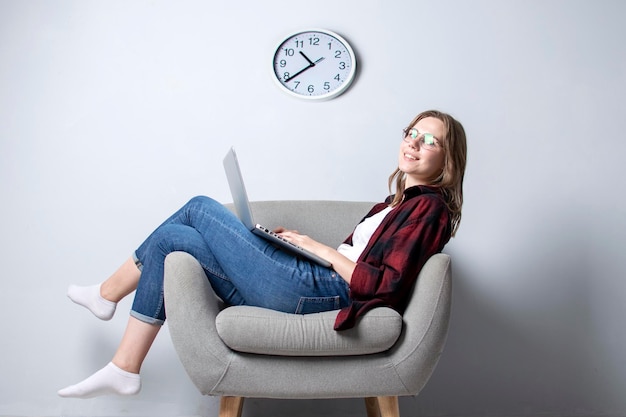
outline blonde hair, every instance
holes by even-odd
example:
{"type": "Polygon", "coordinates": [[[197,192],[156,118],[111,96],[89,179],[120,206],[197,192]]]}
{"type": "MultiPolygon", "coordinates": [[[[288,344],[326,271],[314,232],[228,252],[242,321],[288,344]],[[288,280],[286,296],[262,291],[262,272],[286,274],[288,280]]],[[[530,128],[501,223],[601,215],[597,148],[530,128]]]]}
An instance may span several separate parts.
{"type": "MultiPolygon", "coordinates": [[[[440,188],[447,206],[451,213],[452,236],[455,235],[461,220],[461,210],[463,202],[463,181],[466,164],[467,145],[465,131],[461,123],[448,114],[435,110],[428,110],[417,115],[408,126],[409,129],[422,119],[429,117],[438,118],[444,124],[444,135],[441,139],[444,153],[444,166],[441,174],[429,185],[440,188]]],[[[404,196],[406,175],[397,168],[389,177],[389,191],[393,194],[393,186],[395,185],[395,194],[390,206],[394,207],[401,203],[404,196]]]]}

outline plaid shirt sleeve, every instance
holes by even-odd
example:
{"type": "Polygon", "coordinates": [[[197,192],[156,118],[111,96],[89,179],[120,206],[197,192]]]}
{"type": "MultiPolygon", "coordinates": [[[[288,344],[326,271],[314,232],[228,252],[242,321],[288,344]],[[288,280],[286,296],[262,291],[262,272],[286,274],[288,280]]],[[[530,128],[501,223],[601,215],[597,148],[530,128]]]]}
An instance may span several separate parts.
{"type": "MultiPolygon", "coordinates": [[[[370,240],[366,248],[359,258],[350,283],[351,304],[340,311],[335,322],[335,330],[343,330],[353,327],[357,318],[374,307],[383,306],[391,307],[402,314],[406,305],[408,295],[416,280],[419,272],[425,263],[432,255],[441,252],[451,235],[450,214],[442,197],[434,188],[421,186],[407,189],[405,193],[405,200],[387,215],[370,240]]],[[[387,204],[379,204],[372,209],[369,216],[381,210],[387,204]]],[[[345,242],[351,242],[351,235],[345,242]]]]}

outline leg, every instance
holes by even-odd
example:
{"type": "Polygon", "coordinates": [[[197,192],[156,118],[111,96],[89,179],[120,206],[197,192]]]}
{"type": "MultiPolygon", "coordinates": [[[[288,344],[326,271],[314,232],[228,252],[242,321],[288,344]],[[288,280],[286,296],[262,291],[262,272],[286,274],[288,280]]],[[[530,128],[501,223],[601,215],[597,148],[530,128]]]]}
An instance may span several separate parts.
{"type": "MultiPolygon", "coordinates": [[[[266,240],[251,233],[234,214],[218,202],[207,197],[195,197],[165,222],[136,250],[135,255],[143,269],[135,298],[143,291],[144,283],[151,282],[151,293],[162,292],[163,268],[165,256],[173,251],[184,251],[195,257],[201,264],[218,296],[230,305],[247,304],[287,312],[315,312],[343,307],[349,304],[349,286],[335,271],[300,260],[291,254],[276,248],[266,240]],[[307,301],[315,298],[325,298],[325,303],[307,301]],[[146,279],[149,270],[152,278],[146,279]]],[[[159,316],[157,320],[164,320],[164,314],[159,316]]],[[[141,312],[133,305],[133,311],[141,312]]],[[[150,300],[158,300],[151,296],[150,300]]]]}
{"type": "MultiPolygon", "coordinates": [[[[276,248],[265,240],[253,234],[229,211],[220,204],[208,198],[199,197],[191,200],[179,213],[178,222],[196,231],[202,239],[212,258],[210,264],[201,259],[206,250],[196,255],[189,250],[178,248],[196,257],[209,277],[211,284],[221,298],[229,304],[234,304],[220,288],[224,283],[228,289],[236,289],[237,296],[247,304],[288,312],[318,312],[306,309],[312,304],[306,304],[306,298],[324,298],[329,300],[332,305],[315,303],[320,308],[335,309],[349,304],[348,285],[335,271],[300,260],[291,254],[276,248]],[[214,270],[211,264],[219,266],[214,270]]],[[[172,242],[168,242],[169,250],[174,249],[172,242]]],[[[163,265],[161,259],[158,264],[163,265]]]]}
{"type": "Polygon", "coordinates": [[[241,415],[244,399],[243,397],[239,397],[223,396],[220,400],[219,417],[241,417],[241,415]]]}
{"type": "MultiPolygon", "coordinates": [[[[159,227],[151,236],[149,243],[140,247],[136,253],[142,270],[139,275],[131,315],[121,342],[111,362],[104,368],[82,382],[59,391],[59,396],[87,398],[105,394],[117,394],[128,395],[137,393],[141,388],[139,374],[143,362],[165,318],[163,294],[163,266],[166,255],[176,250],[184,250],[199,257],[205,265],[215,263],[211,256],[211,252],[196,229],[182,224],[169,223],[159,227]]],[[[130,288],[128,276],[131,271],[135,274],[138,270],[134,258],[124,264],[109,280],[119,296],[120,291],[126,291],[130,288]]],[[[213,265],[213,270],[219,267],[213,265]]]]}
{"type": "Polygon", "coordinates": [[[380,409],[378,403],[378,401],[376,397],[367,397],[364,399],[365,401],[367,417],[380,417],[380,409]]]}
{"type": "Polygon", "coordinates": [[[141,381],[139,375],[141,365],[160,329],[160,325],[152,325],[130,317],[125,333],[113,359],[109,364],[88,378],[79,383],[60,390],[58,394],[63,397],[90,398],[107,394],[132,395],[137,394],[141,388],[141,381]]]}
{"type": "Polygon", "coordinates": [[[377,397],[380,409],[381,417],[399,417],[399,405],[397,396],[386,396],[384,397],[377,397]]]}
{"type": "MultiPolygon", "coordinates": [[[[59,390],[59,396],[86,398],[107,394],[131,395],[139,392],[141,385],[139,374],[142,364],[165,318],[163,298],[163,263],[166,255],[173,250],[187,250],[191,253],[210,253],[198,232],[191,227],[173,222],[167,222],[155,231],[151,237],[136,251],[144,253],[144,258],[135,257],[128,260],[106,281],[101,285],[91,287],[91,300],[113,304],[113,312],[116,303],[102,297],[107,296],[116,301],[136,289],[135,299],[127,327],[121,342],[111,362],[101,370],[78,384],[59,390]]],[[[70,297],[75,301],[89,308],[96,314],[96,308],[84,300],[88,297],[77,299],[70,297]]],[[[85,291],[77,291],[67,295],[84,295],[85,291]]]]}
{"type": "Polygon", "coordinates": [[[142,272],[135,295],[131,311],[132,316],[146,323],[161,324],[166,320],[165,300],[163,299],[164,269],[165,258],[172,252],[181,251],[188,253],[198,260],[209,278],[217,295],[228,304],[235,305],[242,304],[243,300],[239,296],[237,290],[224,274],[208,246],[198,231],[192,227],[180,224],[167,224],[160,227],[150,238],[150,245],[142,245],[136,252],[137,257],[141,260],[142,272]]]}
{"type": "MultiPolygon", "coordinates": [[[[89,309],[94,315],[103,320],[110,320],[115,312],[117,302],[118,302],[137,288],[141,274],[142,265],[140,261],[131,257],[125,262],[105,281],[100,284],[88,286],[81,286],[71,285],[68,289],[68,296],[72,301],[89,309]]],[[[190,201],[190,202],[169,218],[147,238],[145,242],[141,245],[140,249],[150,250],[155,236],[165,226],[172,224],[187,224],[189,215],[187,207],[192,203],[201,199],[197,198],[190,201]]]]}
{"type": "Polygon", "coordinates": [[[138,268],[133,258],[129,258],[126,262],[122,264],[118,270],[105,281],[101,285],[100,291],[103,298],[116,303],[136,289],[138,284],[141,272],[138,268]]]}
{"type": "Polygon", "coordinates": [[[123,337],[117,350],[112,360],[115,365],[128,372],[139,374],[143,362],[161,327],[160,325],[145,323],[133,317],[130,317],[123,337]]]}
{"type": "Polygon", "coordinates": [[[133,258],[129,258],[114,274],[101,284],[89,286],[81,286],[71,285],[68,289],[68,297],[76,303],[85,307],[89,310],[97,317],[103,320],[110,320],[113,316],[118,302],[127,295],[136,289],[140,274],[133,258]]]}
{"type": "MultiPolygon", "coordinates": [[[[140,260],[132,257],[125,262],[106,280],[100,284],[88,286],[81,286],[71,285],[68,289],[68,297],[76,303],[85,307],[102,320],[110,320],[114,315],[117,302],[137,289],[142,272],[144,258],[140,260]]],[[[164,228],[173,225],[188,225],[193,214],[188,208],[208,199],[200,198],[195,198],[169,218],[147,238],[134,255],[139,257],[139,253],[149,253],[153,251],[154,247],[159,245],[162,238],[164,228]]],[[[186,250],[182,246],[179,250],[186,250]]]]}
{"type": "Polygon", "coordinates": [[[343,299],[348,300],[347,284],[331,270],[326,269],[319,274],[319,268],[315,269],[308,263],[302,263],[291,255],[279,251],[266,241],[251,234],[235,216],[220,204],[207,198],[194,198],[186,205],[157,229],[135,252],[137,261],[136,266],[141,271],[136,285],[137,272],[133,270],[135,263],[128,262],[112,277],[110,282],[114,297],[119,297],[136,286],[136,292],[128,327],[123,339],[111,363],[105,368],[79,384],[60,391],[61,396],[86,397],[108,393],[131,394],[139,391],[140,385],[138,371],[165,317],[163,294],[163,272],[165,256],[174,251],[185,251],[198,259],[207,273],[216,292],[225,302],[232,304],[252,304],[289,312],[295,312],[302,296],[316,296],[321,286],[333,295],[342,290],[343,299]],[[112,366],[128,379],[132,376],[137,380],[131,389],[120,389],[110,381],[112,366]],[[129,270],[133,279],[117,280],[128,276],[129,270]],[[335,288],[336,283],[342,284],[339,290],[335,288]]]}

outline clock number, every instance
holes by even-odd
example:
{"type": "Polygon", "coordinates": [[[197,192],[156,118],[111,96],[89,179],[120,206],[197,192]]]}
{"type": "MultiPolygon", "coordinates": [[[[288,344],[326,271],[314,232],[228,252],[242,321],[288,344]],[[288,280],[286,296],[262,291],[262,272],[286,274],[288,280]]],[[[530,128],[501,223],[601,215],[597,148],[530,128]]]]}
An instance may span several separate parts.
{"type": "Polygon", "coordinates": [[[312,45],[316,46],[320,44],[319,43],[320,39],[317,37],[312,37],[310,38],[309,39],[309,44],[312,45]]]}
{"type": "Polygon", "coordinates": [[[294,82],[295,84],[294,90],[296,90],[298,87],[300,83],[300,81],[296,81],[294,82]]]}
{"type": "Polygon", "coordinates": [[[315,90],[313,85],[309,85],[307,89],[307,90],[309,93],[313,93],[315,90]]]}
{"type": "Polygon", "coordinates": [[[330,84],[329,82],[325,82],[324,85],[324,90],[328,90],[326,91],[330,90],[330,84]]]}
{"type": "Polygon", "coordinates": [[[288,56],[294,56],[295,52],[294,49],[290,48],[285,48],[285,54],[288,56]]]}
{"type": "Polygon", "coordinates": [[[340,70],[344,70],[346,67],[345,61],[344,63],[343,61],[339,63],[339,68],[340,70]]]}
{"type": "Polygon", "coordinates": [[[284,72],[283,79],[284,80],[288,80],[289,76],[290,76],[289,72],[284,72]]]}
{"type": "Polygon", "coordinates": [[[340,74],[338,74],[334,77],[333,77],[335,80],[340,81],[340,74]]]}
{"type": "Polygon", "coordinates": [[[296,48],[302,48],[304,43],[302,40],[295,40],[296,48]]]}
{"type": "Polygon", "coordinates": [[[338,50],[336,51],[335,52],[335,58],[341,58],[341,56],[342,52],[338,50]]]}
{"type": "Polygon", "coordinates": [[[286,60],[282,59],[284,60],[280,60],[279,64],[281,68],[284,68],[286,65],[286,60]]]}

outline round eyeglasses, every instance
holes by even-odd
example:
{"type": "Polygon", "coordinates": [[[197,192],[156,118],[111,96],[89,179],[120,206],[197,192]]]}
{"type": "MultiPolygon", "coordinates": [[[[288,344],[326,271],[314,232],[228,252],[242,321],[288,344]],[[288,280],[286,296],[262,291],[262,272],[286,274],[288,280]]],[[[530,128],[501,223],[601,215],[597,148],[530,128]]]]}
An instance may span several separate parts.
{"type": "Polygon", "coordinates": [[[435,150],[440,148],[440,141],[433,134],[424,132],[420,132],[415,128],[408,128],[403,130],[403,140],[407,143],[411,143],[417,139],[418,144],[421,149],[430,150],[435,150]]]}

